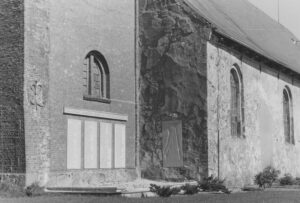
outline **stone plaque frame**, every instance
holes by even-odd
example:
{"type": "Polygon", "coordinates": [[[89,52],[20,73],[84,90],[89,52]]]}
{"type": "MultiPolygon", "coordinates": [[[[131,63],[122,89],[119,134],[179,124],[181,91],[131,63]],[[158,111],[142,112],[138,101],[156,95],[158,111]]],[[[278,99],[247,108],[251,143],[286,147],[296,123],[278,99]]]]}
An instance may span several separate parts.
{"type": "Polygon", "coordinates": [[[176,167],[183,167],[183,160],[182,139],[182,121],[180,120],[174,120],[172,121],[162,121],[162,137],[163,147],[162,151],[163,159],[163,167],[169,167],[167,168],[176,167]]]}

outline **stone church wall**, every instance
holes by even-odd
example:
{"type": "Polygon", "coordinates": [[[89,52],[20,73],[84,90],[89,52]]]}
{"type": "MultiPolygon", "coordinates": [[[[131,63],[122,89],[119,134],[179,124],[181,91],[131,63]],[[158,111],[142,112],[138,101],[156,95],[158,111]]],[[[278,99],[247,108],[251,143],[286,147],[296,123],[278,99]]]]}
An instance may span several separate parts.
{"type": "MultiPolygon", "coordinates": [[[[194,12],[180,0],[159,1],[149,0],[139,0],[138,16],[134,15],[135,1],[79,0],[66,1],[50,0],[0,0],[0,33],[0,173],[5,173],[5,178],[13,179],[26,173],[26,184],[37,182],[57,187],[72,187],[96,186],[136,180],[141,166],[141,178],[171,180],[200,179],[210,174],[224,178],[229,186],[240,186],[253,183],[254,174],[270,164],[284,173],[300,176],[299,148],[300,136],[300,105],[300,81],[295,77],[280,72],[276,68],[257,61],[229,47],[220,47],[210,42],[212,31],[208,22],[194,12]],[[83,125],[97,123],[97,137],[102,123],[114,126],[111,133],[122,132],[126,138],[120,150],[115,148],[121,141],[113,138],[114,150],[112,154],[125,150],[121,157],[114,157],[114,166],[124,164],[124,167],[101,168],[99,158],[101,149],[97,148],[97,169],[67,169],[68,132],[76,129],[84,141],[85,129],[74,125],[68,127],[74,120],[83,125]],[[86,69],[85,58],[90,51],[99,51],[106,59],[110,73],[110,102],[93,101],[84,99],[86,84],[86,69]],[[245,139],[231,136],[230,115],[230,69],[235,64],[239,66],[243,77],[245,139]],[[284,137],[282,94],[284,86],[289,86],[292,93],[295,145],[286,143],[284,137]],[[139,76],[139,88],[137,93],[135,77],[139,76]],[[135,29],[139,30],[138,41],[135,41],[135,29]],[[135,99],[139,95],[138,113],[135,99]],[[140,60],[140,66],[136,67],[135,60],[140,60]],[[135,67],[139,70],[137,76],[135,67]],[[135,27],[137,20],[139,25],[135,27]],[[137,120],[137,112],[140,116],[137,120]]],[[[85,162],[84,147],[82,143],[79,158],[82,166],[85,162]]]]}
{"type": "Polygon", "coordinates": [[[24,4],[22,0],[2,0],[0,3],[0,28],[1,32],[0,43],[0,156],[0,173],[8,173],[5,177],[9,179],[15,174],[17,176],[24,174],[25,170],[25,150],[24,127],[23,100],[23,86],[24,78],[23,80],[24,66],[24,21],[23,17],[24,13],[24,4]],[[12,172],[12,176],[8,174],[12,172]]]}
{"type": "Polygon", "coordinates": [[[208,166],[210,174],[217,175],[219,169],[221,178],[225,178],[228,185],[237,187],[253,183],[253,179],[255,174],[267,166],[271,165],[277,169],[281,170],[281,174],[290,173],[295,176],[299,176],[300,169],[299,155],[300,151],[299,140],[299,127],[300,117],[299,110],[300,94],[299,81],[276,70],[276,67],[270,67],[252,59],[230,48],[218,47],[208,42],[207,52],[208,60],[208,79],[207,83],[208,89],[208,146],[209,162],[208,166]],[[240,67],[243,79],[244,92],[245,138],[239,138],[231,136],[230,115],[230,70],[235,63],[240,67]],[[291,89],[293,100],[294,131],[295,141],[295,145],[290,144],[285,142],[283,126],[283,90],[286,85],[291,89]],[[218,153],[218,130],[219,132],[219,156],[218,153]],[[218,164],[218,155],[220,159],[218,164]]]}
{"type": "Polygon", "coordinates": [[[194,13],[184,4],[173,1],[140,1],[140,8],[139,21],[141,58],[140,81],[140,157],[142,178],[171,180],[198,179],[205,177],[208,171],[207,166],[208,157],[207,148],[207,106],[206,99],[207,95],[206,70],[206,44],[210,31],[206,22],[200,17],[195,17],[194,13]],[[173,152],[168,155],[168,151],[173,152]]]}

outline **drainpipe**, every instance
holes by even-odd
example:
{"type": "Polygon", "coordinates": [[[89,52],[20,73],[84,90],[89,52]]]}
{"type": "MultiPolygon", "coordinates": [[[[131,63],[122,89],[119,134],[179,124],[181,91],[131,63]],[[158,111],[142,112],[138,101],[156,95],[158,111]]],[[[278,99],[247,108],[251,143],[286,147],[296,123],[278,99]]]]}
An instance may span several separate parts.
{"type": "Polygon", "coordinates": [[[140,130],[139,125],[140,121],[139,117],[140,117],[139,111],[140,113],[139,98],[139,79],[140,71],[139,73],[140,67],[140,56],[139,51],[140,53],[139,44],[139,0],[135,0],[135,17],[134,15],[135,21],[135,41],[134,39],[135,45],[134,43],[135,49],[135,124],[136,128],[135,129],[136,136],[135,141],[135,160],[136,170],[138,177],[138,179],[141,179],[140,158],[140,130]]]}
{"type": "MultiPolygon", "coordinates": [[[[220,59],[220,54],[219,49],[217,46],[217,60],[215,64],[216,65],[217,75],[217,176],[219,180],[220,178],[220,111],[219,113],[220,105],[220,84],[219,75],[220,69],[219,71],[220,59]]],[[[212,27],[209,36],[209,40],[207,41],[211,41],[213,36],[213,33],[216,28],[212,27]]],[[[213,88],[216,88],[214,85],[213,88]]],[[[218,46],[218,44],[216,45],[218,46]]]]}
{"type": "Polygon", "coordinates": [[[220,87],[219,74],[220,70],[219,69],[220,59],[219,48],[217,48],[217,54],[218,52],[217,60],[218,60],[216,64],[217,70],[217,102],[217,148],[218,164],[217,162],[218,167],[217,176],[218,174],[218,179],[220,179],[220,111],[220,87]]]}

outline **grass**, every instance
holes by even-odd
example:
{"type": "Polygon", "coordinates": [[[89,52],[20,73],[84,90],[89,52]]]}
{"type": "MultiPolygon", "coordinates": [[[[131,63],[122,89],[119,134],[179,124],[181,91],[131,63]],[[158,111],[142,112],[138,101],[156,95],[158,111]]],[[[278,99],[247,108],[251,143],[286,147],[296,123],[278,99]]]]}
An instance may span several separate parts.
{"type": "Polygon", "coordinates": [[[54,196],[52,195],[35,197],[31,198],[30,197],[10,198],[0,198],[0,202],[11,203],[64,203],[68,202],[77,203],[92,203],[96,202],[107,203],[153,203],[151,202],[160,203],[180,203],[184,202],[211,203],[291,203],[300,202],[300,195],[299,191],[283,191],[279,192],[278,191],[274,192],[260,192],[238,193],[228,195],[226,194],[204,194],[188,196],[176,196],[168,198],[144,198],[140,199],[134,198],[110,197],[73,195],[64,195],[54,196]]]}

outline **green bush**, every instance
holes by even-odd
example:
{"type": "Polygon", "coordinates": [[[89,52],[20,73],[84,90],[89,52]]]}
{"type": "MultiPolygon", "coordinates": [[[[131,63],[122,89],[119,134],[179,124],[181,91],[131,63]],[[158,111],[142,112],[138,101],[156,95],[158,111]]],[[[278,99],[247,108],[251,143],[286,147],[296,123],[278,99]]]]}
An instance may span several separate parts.
{"type": "Polygon", "coordinates": [[[291,185],[295,184],[296,180],[291,176],[293,175],[286,173],[288,174],[286,174],[281,178],[279,180],[280,185],[291,185]]]}
{"type": "Polygon", "coordinates": [[[280,173],[280,171],[273,168],[274,167],[268,166],[261,172],[256,175],[255,176],[254,180],[255,184],[259,185],[260,188],[265,188],[266,186],[271,187],[274,182],[275,181],[277,180],[280,173]]]}
{"type": "Polygon", "coordinates": [[[177,188],[169,186],[159,186],[154,184],[150,184],[150,191],[157,194],[158,196],[163,197],[168,197],[172,195],[178,194],[180,192],[180,188],[177,188]]]}
{"type": "Polygon", "coordinates": [[[199,192],[199,187],[198,185],[194,185],[186,184],[185,186],[184,184],[181,188],[184,192],[184,194],[191,195],[195,194],[199,192]]]}
{"type": "Polygon", "coordinates": [[[226,187],[224,184],[225,180],[221,180],[217,178],[216,178],[212,175],[208,177],[203,179],[203,181],[200,181],[198,184],[200,189],[202,189],[204,191],[221,191],[225,193],[231,193],[226,187]]]}

